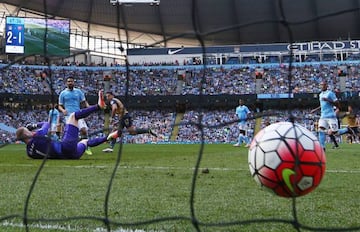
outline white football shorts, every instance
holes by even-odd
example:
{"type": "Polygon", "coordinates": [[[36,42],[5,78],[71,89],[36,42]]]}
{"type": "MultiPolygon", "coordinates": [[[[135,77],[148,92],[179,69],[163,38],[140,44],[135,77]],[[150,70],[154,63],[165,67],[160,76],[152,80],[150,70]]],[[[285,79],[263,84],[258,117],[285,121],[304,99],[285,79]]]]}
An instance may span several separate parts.
{"type": "Polygon", "coordinates": [[[338,129],[338,120],[335,118],[320,118],[319,121],[318,126],[320,131],[321,129],[319,128],[324,128],[325,130],[329,130],[329,129],[334,132],[338,131],[339,127],[338,129]]]}

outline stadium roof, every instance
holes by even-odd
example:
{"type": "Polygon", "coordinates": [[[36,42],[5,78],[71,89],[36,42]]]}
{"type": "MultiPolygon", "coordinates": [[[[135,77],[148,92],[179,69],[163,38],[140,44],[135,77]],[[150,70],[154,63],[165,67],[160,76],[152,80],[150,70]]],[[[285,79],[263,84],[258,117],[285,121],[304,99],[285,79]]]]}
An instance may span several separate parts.
{"type": "MultiPolygon", "coordinates": [[[[151,6],[147,4],[120,5],[114,6],[107,0],[53,0],[49,1],[37,0],[3,0],[2,2],[16,6],[18,10],[45,12],[50,16],[56,16],[96,24],[133,31],[160,35],[164,41],[179,37],[193,39],[197,42],[196,30],[200,33],[206,45],[227,45],[242,44],[287,42],[291,41],[299,42],[319,40],[360,39],[360,0],[290,0],[274,1],[266,0],[161,0],[160,6],[151,6]],[[193,21],[193,2],[196,10],[196,22],[193,21]],[[292,41],[289,35],[289,27],[292,34],[292,41]],[[42,4],[47,1],[46,7],[42,4]]],[[[167,43],[161,43],[164,47],[167,43]]]]}

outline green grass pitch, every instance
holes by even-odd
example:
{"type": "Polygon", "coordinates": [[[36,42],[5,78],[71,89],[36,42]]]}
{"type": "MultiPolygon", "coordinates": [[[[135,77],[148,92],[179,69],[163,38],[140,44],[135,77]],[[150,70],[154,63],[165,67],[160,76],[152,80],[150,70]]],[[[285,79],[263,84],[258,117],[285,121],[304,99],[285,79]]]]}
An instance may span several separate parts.
{"type": "Polygon", "coordinates": [[[205,145],[157,144],[130,144],[122,146],[122,152],[106,153],[101,152],[105,145],[93,148],[93,156],[84,155],[80,160],[47,160],[37,176],[43,160],[32,160],[26,157],[24,145],[8,145],[0,148],[0,231],[25,231],[22,218],[26,214],[30,231],[106,231],[106,226],[102,220],[108,216],[113,231],[197,231],[190,218],[196,218],[200,231],[296,231],[289,222],[295,221],[293,207],[295,205],[297,221],[303,226],[301,230],[306,231],[306,227],[335,229],[348,228],[359,228],[360,203],[359,199],[360,191],[360,163],[359,144],[342,144],[340,149],[334,150],[329,147],[327,151],[327,170],[320,186],[311,193],[295,200],[278,197],[259,187],[250,176],[247,163],[247,148],[236,148],[228,144],[205,145]],[[199,162],[198,173],[194,179],[195,166],[199,162]],[[109,186],[112,175],[114,177],[109,190],[109,186]],[[201,172],[207,168],[209,173],[201,172]],[[33,182],[36,176],[38,181],[33,182]]]}
{"type": "MultiPolygon", "coordinates": [[[[56,30],[52,28],[48,28],[47,35],[48,33],[47,40],[47,55],[52,56],[68,56],[70,53],[70,40],[69,33],[64,33],[60,31],[56,30]]],[[[27,32],[24,36],[25,36],[25,54],[29,55],[30,54],[39,54],[44,55],[44,42],[45,28],[41,28],[33,26],[31,28],[31,34],[27,32]]]]}

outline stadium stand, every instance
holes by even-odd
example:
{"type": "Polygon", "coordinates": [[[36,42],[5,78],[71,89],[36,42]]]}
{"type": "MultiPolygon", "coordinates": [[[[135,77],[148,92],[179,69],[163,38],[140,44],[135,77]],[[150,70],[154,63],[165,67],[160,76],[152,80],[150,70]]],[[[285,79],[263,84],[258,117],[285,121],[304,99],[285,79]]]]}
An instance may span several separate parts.
{"type": "MultiPolygon", "coordinates": [[[[334,231],[351,231],[360,230],[356,220],[358,187],[353,184],[358,174],[357,166],[342,165],[340,170],[332,163],[323,189],[309,198],[287,201],[267,197],[263,192],[250,192],[251,186],[247,183],[248,171],[241,167],[246,167],[246,158],[237,154],[246,154],[247,150],[234,148],[228,144],[235,143],[239,133],[234,108],[239,97],[245,99],[256,117],[249,120],[249,134],[252,138],[261,128],[278,121],[287,121],[292,114],[297,122],[315,133],[318,114],[311,114],[310,110],[318,104],[319,83],[324,79],[335,90],[343,106],[351,104],[359,111],[359,87],[360,49],[358,16],[359,6],[355,1],[278,1],[274,4],[266,4],[262,1],[221,1],[165,0],[160,4],[124,4],[120,1],[80,1],[58,0],[40,2],[31,0],[5,0],[0,5],[0,22],[3,26],[0,59],[0,148],[14,142],[14,129],[27,123],[47,120],[47,104],[55,102],[68,76],[76,76],[76,85],[82,88],[91,104],[96,102],[97,92],[104,87],[103,73],[110,72],[112,76],[109,89],[126,103],[136,125],[140,127],[150,127],[160,136],[156,138],[145,135],[131,136],[125,133],[122,142],[128,144],[165,143],[194,144],[217,144],[213,147],[229,147],[229,153],[235,162],[229,166],[200,169],[207,161],[202,158],[205,153],[201,148],[195,162],[185,167],[167,167],[158,161],[152,168],[147,160],[130,170],[132,165],[122,160],[122,148],[116,156],[108,156],[112,170],[98,163],[99,156],[86,157],[80,162],[61,162],[43,163],[24,160],[13,166],[7,153],[2,170],[3,179],[1,227],[9,231],[59,229],[63,231],[124,231],[121,226],[128,226],[137,231],[190,231],[287,231],[291,230],[334,231]],[[23,31],[34,40],[33,46],[45,50],[44,54],[6,54],[6,48],[18,49],[11,44],[17,39],[15,32],[23,30],[22,26],[7,25],[7,17],[21,16],[45,19],[44,36],[39,35],[34,27],[23,31]],[[71,40],[69,57],[49,55],[48,51],[55,48],[50,42],[64,42],[47,33],[58,24],[65,25],[71,21],[71,27],[63,38],[71,40]],[[173,193],[166,188],[178,180],[185,182],[185,186],[176,185],[173,193]],[[68,175],[73,179],[80,177],[74,188],[66,189],[74,183],[63,178],[68,175]],[[165,179],[158,180],[150,175],[160,170],[165,179]],[[77,207],[65,208],[69,200],[74,200],[77,207]],[[151,211],[150,216],[137,212],[137,204],[141,204],[139,211],[151,211]],[[86,192],[78,195],[71,193],[85,187],[86,192]],[[84,177],[77,175],[85,169],[91,174],[84,177]],[[166,200],[177,209],[163,207],[166,200]],[[30,170],[26,176],[32,180],[14,174],[23,174],[25,170],[30,170]],[[41,76],[44,70],[51,74],[47,79],[41,76]],[[101,174],[101,182],[94,181],[96,174],[101,174]],[[215,184],[219,180],[227,185],[219,187],[215,184]],[[198,207],[208,200],[208,207],[198,207]],[[161,195],[160,204],[153,200],[161,195]],[[102,178],[111,172],[110,180],[102,178]],[[60,207],[52,205],[61,199],[60,207]],[[47,22],[61,18],[56,24],[47,22]],[[327,203],[331,200],[337,201],[333,206],[327,203]],[[81,199],[90,198],[81,205],[81,199]],[[241,190],[230,194],[235,189],[241,190]]],[[[107,111],[90,116],[87,120],[91,137],[107,134],[102,125],[109,121],[107,111]]],[[[311,182],[308,177],[298,185],[302,188],[311,182]]],[[[216,155],[224,161],[225,155],[220,151],[216,155]]],[[[288,188],[297,186],[284,179],[288,188]]],[[[62,25],[59,32],[67,32],[62,25]]]]}
{"type": "MultiPolygon", "coordinates": [[[[47,95],[53,90],[57,94],[65,87],[64,80],[68,75],[75,75],[77,84],[81,87],[88,96],[96,95],[97,89],[101,88],[102,76],[105,70],[100,67],[68,67],[58,66],[51,71],[51,79],[44,79],[39,75],[47,67],[30,65],[20,65],[9,68],[0,73],[0,94],[47,95]]],[[[188,66],[186,78],[179,80],[175,69],[155,66],[151,69],[139,67],[130,71],[130,79],[129,94],[133,96],[173,96],[182,95],[200,95],[199,87],[204,71],[188,66]]],[[[202,85],[203,95],[220,96],[224,94],[237,96],[255,94],[254,68],[258,66],[230,65],[232,66],[215,66],[205,70],[205,82],[202,85]]],[[[339,88],[340,78],[337,72],[338,66],[335,62],[324,62],[320,63],[313,61],[309,63],[301,63],[294,66],[292,70],[293,78],[291,82],[293,94],[317,94],[319,82],[323,79],[328,80],[332,88],[339,88]]],[[[166,139],[161,142],[169,141],[172,135],[172,142],[199,142],[197,132],[191,131],[191,125],[185,126],[187,122],[197,123],[191,120],[198,117],[192,109],[187,110],[181,122],[175,122],[176,115],[176,109],[172,108],[165,113],[161,112],[150,116],[149,112],[135,116],[143,119],[136,119],[136,123],[149,122],[158,127],[159,132],[163,133],[166,139]],[[164,126],[159,125],[156,120],[164,120],[164,126]],[[172,127],[178,124],[178,132],[172,127]]],[[[277,66],[272,65],[265,68],[263,75],[263,80],[261,93],[272,94],[289,93],[287,74],[287,65],[277,66]]],[[[358,62],[350,61],[343,64],[347,66],[347,77],[342,97],[345,101],[359,95],[359,82],[358,75],[360,66],[358,62]]],[[[22,107],[41,108],[40,110],[28,111],[29,115],[21,110],[15,114],[4,110],[0,111],[8,117],[17,118],[13,122],[5,121],[2,131],[8,126],[15,127],[27,121],[39,120],[40,115],[45,118],[44,110],[45,106],[37,105],[31,106],[26,104],[22,107]],[[31,117],[34,112],[36,117],[31,117]],[[17,117],[17,113],[22,114],[17,117]]],[[[230,126],[229,128],[208,129],[205,134],[205,141],[211,143],[223,143],[234,141],[233,135],[238,133],[230,126]]],[[[113,77],[110,88],[116,95],[123,96],[125,92],[126,72],[122,69],[112,69],[113,77]]],[[[231,111],[211,111],[204,114],[208,125],[234,120],[231,111]],[[210,115],[223,115],[218,117],[210,115]]],[[[142,143],[153,142],[141,136],[134,138],[129,135],[124,142],[142,143]]],[[[93,125],[89,125],[93,131],[101,131],[102,128],[97,127],[97,121],[104,119],[100,115],[98,119],[90,120],[93,125]]],[[[263,120],[267,122],[272,122],[285,118],[277,117],[263,120]]],[[[307,121],[305,125],[311,125],[307,121]]]]}

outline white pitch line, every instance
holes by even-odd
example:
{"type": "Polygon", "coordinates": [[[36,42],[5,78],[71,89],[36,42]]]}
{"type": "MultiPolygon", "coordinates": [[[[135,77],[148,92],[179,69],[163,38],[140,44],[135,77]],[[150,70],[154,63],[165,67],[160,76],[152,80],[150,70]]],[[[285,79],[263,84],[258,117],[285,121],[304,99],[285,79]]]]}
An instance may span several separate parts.
{"type": "MultiPolygon", "coordinates": [[[[182,167],[160,166],[120,166],[120,168],[127,169],[139,169],[160,170],[194,170],[194,168],[192,167],[182,167]]],[[[96,169],[112,168],[115,166],[111,165],[78,165],[74,166],[70,165],[50,166],[45,165],[45,168],[68,168],[91,169],[98,168],[96,169]]],[[[209,170],[222,171],[249,171],[249,169],[236,168],[232,168],[210,167],[200,167],[199,170],[201,170],[204,168],[208,168],[209,170]]],[[[0,167],[38,167],[38,165],[28,164],[7,164],[1,163],[0,167]]],[[[360,173],[360,170],[345,170],[329,169],[331,170],[326,170],[326,172],[333,173],[356,173],[354,174],[360,173]]]]}
{"type": "MultiPolygon", "coordinates": [[[[28,227],[30,228],[34,228],[48,230],[67,231],[77,231],[80,229],[84,229],[82,228],[73,228],[69,226],[60,225],[52,224],[53,225],[45,224],[29,224],[28,227]]],[[[14,223],[6,221],[5,221],[1,223],[0,226],[5,227],[21,228],[25,228],[25,225],[20,223],[14,223]]]]}
{"type": "MultiPolygon", "coordinates": [[[[29,229],[30,228],[37,229],[42,229],[48,231],[54,230],[57,231],[77,231],[86,229],[87,231],[102,232],[106,232],[107,230],[106,228],[98,227],[94,229],[90,229],[81,227],[72,227],[69,225],[63,226],[65,225],[53,224],[45,224],[39,223],[41,224],[28,224],[29,229]]],[[[3,221],[0,225],[0,227],[25,228],[25,225],[20,223],[14,223],[7,221],[3,221]]],[[[118,228],[114,230],[111,231],[118,232],[145,232],[144,230],[138,229],[128,229],[118,228]]]]}

